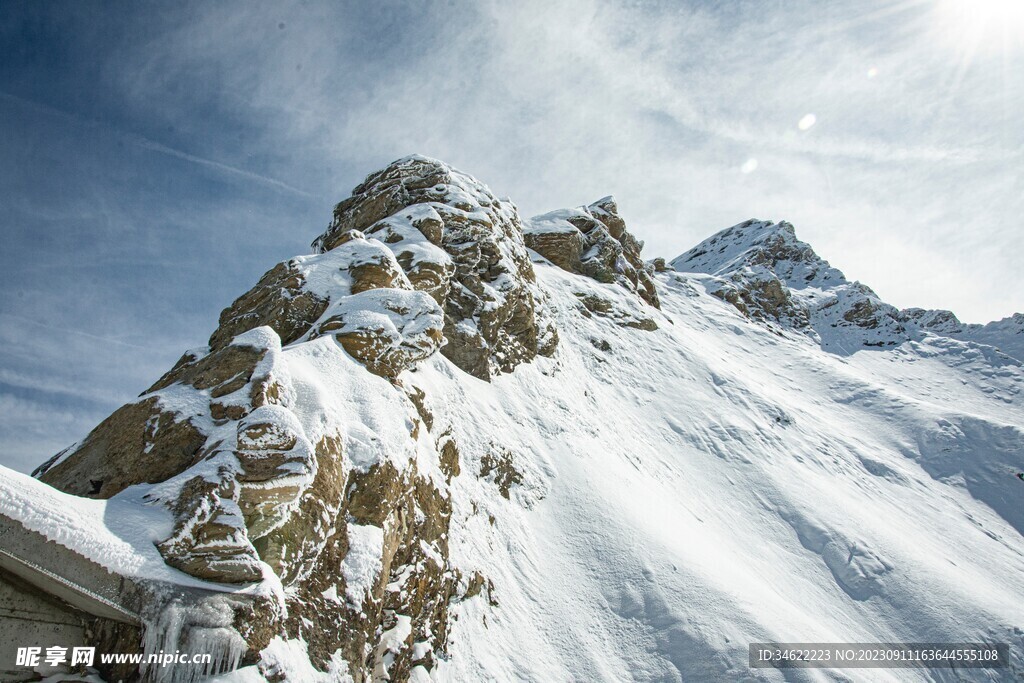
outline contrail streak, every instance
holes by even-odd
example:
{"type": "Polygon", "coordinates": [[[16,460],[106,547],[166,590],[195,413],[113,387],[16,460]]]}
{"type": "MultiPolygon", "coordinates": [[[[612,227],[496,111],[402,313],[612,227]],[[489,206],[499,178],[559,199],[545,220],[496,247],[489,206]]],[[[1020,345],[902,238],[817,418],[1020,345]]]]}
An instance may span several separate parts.
{"type": "Polygon", "coordinates": [[[86,127],[107,129],[131,144],[143,149],[173,157],[273,187],[304,197],[313,199],[314,195],[275,179],[233,166],[194,155],[167,146],[137,134],[122,131],[107,124],[68,112],[0,90],[0,99],[73,122],[86,127]]]}

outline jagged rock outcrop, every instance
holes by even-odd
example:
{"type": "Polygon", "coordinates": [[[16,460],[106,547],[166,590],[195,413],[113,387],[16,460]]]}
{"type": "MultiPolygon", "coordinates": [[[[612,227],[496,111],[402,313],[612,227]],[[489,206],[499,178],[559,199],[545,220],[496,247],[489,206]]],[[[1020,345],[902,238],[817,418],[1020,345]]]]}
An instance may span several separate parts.
{"type": "Polygon", "coordinates": [[[254,287],[221,313],[218,327],[209,340],[209,348],[215,351],[227,345],[235,336],[265,324],[271,326],[285,345],[295,341],[308,331],[313,322],[321,316],[328,303],[323,297],[305,287],[306,275],[297,259],[279,264],[265,274],[254,287]]]}
{"type": "MultiPolygon", "coordinates": [[[[34,475],[64,492],[107,499],[136,484],[149,484],[146,500],[167,510],[173,529],[156,544],[166,563],[200,580],[234,584],[280,584],[282,609],[236,615],[252,661],[273,637],[305,640],[311,661],[323,671],[343,668],[356,680],[406,680],[415,666],[429,669],[446,648],[449,602],[474,588],[449,561],[448,530],[451,508],[449,481],[461,471],[459,447],[448,428],[434,424],[421,392],[406,389],[401,374],[440,350],[462,370],[484,380],[556,350],[558,336],[524,243],[522,222],[512,202],[497,199],[483,184],[435,160],[409,156],[372,175],[337,207],[332,225],[314,244],[317,253],[278,264],[223,312],[207,347],[190,351],[136,401],[119,409],[82,441],[43,464],[34,475]]],[[[260,660],[272,679],[273,662],[260,660]]],[[[614,210],[603,219],[615,226],[614,210]]]]}
{"type": "Polygon", "coordinates": [[[744,315],[767,324],[800,331],[817,338],[826,347],[840,347],[851,341],[861,346],[891,346],[909,338],[898,310],[882,301],[870,288],[858,282],[849,282],[842,273],[816,254],[809,245],[797,239],[793,226],[786,222],[774,223],[752,219],[720,232],[673,260],[671,264],[677,271],[709,274],[714,277],[708,291],[736,307],[744,315]]]}
{"type": "Polygon", "coordinates": [[[659,328],[654,319],[645,315],[635,307],[618,305],[613,299],[590,292],[582,292],[576,291],[575,295],[579,304],[578,309],[583,316],[609,319],[619,326],[647,331],[653,331],[659,328]]]}
{"type": "Polygon", "coordinates": [[[616,283],[637,294],[645,301],[656,308],[660,307],[657,291],[649,272],[649,266],[639,257],[643,244],[627,231],[624,220],[618,215],[618,208],[613,198],[608,196],[586,207],[554,211],[531,219],[524,233],[526,245],[564,270],[585,275],[603,283],[616,283]]]}
{"type": "Polygon", "coordinates": [[[334,219],[327,231],[312,244],[318,252],[329,252],[358,232],[381,241],[393,252],[416,290],[426,292],[443,307],[446,344],[442,353],[465,371],[484,380],[499,372],[507,372],[539,355],[552,355],[557,345],[557,335],[542,292],[536,285],[535,276],[523,240],[523,223],[511,201],[499,199],[482,183],[438,161],[416,155],[398,161],[370,176],[335,208],[334,219]]]}
{"type": "Polygon", "coordinates": [[[157,399],[152,397],[121,407],[101,423],[82,441],[59,453],[35,470],[35,475],[65,491],[76,495],[107,498],[134,484],[160,482],[194,464],[206,440],[205,435],[190,422],[161,407],[157,399]]]}
{"type": "Polygon", "coordinates": [[[951,311],[941,310],[927,310],[919,308],[908,308],[900,311],[900,318],[904,323],[939,334],[947,335],[961,332],[964,327],[956,316],[951,311]]]}

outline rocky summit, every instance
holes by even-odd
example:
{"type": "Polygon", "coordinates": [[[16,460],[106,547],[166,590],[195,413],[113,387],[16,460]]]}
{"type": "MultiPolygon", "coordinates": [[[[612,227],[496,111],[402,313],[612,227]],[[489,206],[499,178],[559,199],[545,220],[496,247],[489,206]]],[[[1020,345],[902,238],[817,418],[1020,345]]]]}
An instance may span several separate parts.
{"type": "MultiPolygon", "coordinates": [[[[412,155],[370,175],[340,204],[310,253],[277,264],[223,311],[206,347],[190,350],[145,392],[35,471],[35,480],[3,472],[0,515],[135,586],[129,606],[138,618],[89,617],[88,642],[103,651],[204,651],[218,654],[207,668],[102,666],[89,675],[106,679],[256,681],[779,680],[778,671],[748,668],[748,642],[1011,642],[1007,669],[958,669],[958,680],[1015,680],[1024,671],[1024,410],[1020,315],[985,326],[962,325],[950,311],[897,310],[821,258],[785,223],[750,220],[718,233],[677,258],[645,260],[613,197],[528,219],[474,178],[433,159],[412,155]]],[[[952,680],[936,670],[907,668],[905,680],[952,680]]],[[[891,680],[891,671],[864,669],[864,680],[891,680]]],[[[848,680],[840,671],[824,669],[821,679],[848,680]]]]}
{"type": "Polygon", "coordinates": [[[714,235],[671,262],[678,271],[709,274],[708,291],[736,307],[744,316],[771,326],[802,331],[834,351],[852,352],[863,346],[895,346],[919,336],[921,331],[994,345],[1019,360],[1024,360],[1024,315],[1019,314],[985,325],[963,325],[951,311],[914,308],[900,310],[882,301],[871,288],[861,283],[848,281],[842,272],[817,255],[811,246],[797,238],[794,227],[785,221],[776,223],[751,219],[714,235]]]}
{"type": "MultiPolygon", "coordinates": [[[[523,239],[523,224],[513,203],[498,199],[480,182],[432,159],[414,156],[398,161],[370,176],[336,207],[331,227],[312,244],[319,253],[330,252],[352,239],[370,237],[384,243],[410,286],[431,296],[443,310],[445,344],[442,353],[463,370],[481,379],[512,370],[519,364],[554,352],[558,340],[543,292],[539,287],[523,239]]],[[[368,282],[360,288],[393,286],[368,282]]]]}

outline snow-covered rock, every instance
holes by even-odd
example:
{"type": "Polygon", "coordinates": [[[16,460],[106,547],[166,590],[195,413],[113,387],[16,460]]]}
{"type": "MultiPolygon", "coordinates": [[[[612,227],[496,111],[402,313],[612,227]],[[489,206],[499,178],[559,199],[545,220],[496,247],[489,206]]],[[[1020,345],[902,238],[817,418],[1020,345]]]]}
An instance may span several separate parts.
{"type": "Polygon", "coordinates": [[[328,252],[349,239],[354,230],[381,240],[396,256],[416,289],[429,294],[444,307],[444,333],[447,343],[442,352],[463,370],[485,380],[540,355],[552,355],[558,339],[547,308],[544,293],[536,286],[534,271],[524,244],[522,220],[510,200],[496,198],[485,185],[439,161],[414,155],[394,162],[385,169],[371,175],[334,209],[334,219],[327,231],[312,244],[318,252],[328,252]]]}
{"type": "Polygon", "coordinates": [[[619,216],[617,205],[612,197],[608,196],[588,206],[551,212],[531,219],[524,232],[527,246],[564,270],[585,275],[604,283],[615,282],[638,295],[654,307],[659,307],[657,290],[640,255],[643,245],[626,228],[625,221],[619,216]]]}

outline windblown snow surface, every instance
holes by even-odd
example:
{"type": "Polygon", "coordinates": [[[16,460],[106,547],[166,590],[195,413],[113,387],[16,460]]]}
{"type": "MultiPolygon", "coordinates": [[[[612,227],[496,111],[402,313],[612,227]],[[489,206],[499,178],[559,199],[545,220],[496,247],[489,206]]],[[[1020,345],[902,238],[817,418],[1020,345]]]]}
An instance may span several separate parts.
{"type": "Polygon", "coordinates": [[[439,358],[411,379],[448,399],[435,410],[461,415],[454,423],[461,439],[502,443],[513,452],[526,482],[507,502],[488,493],[486,483],[462,477],[460,535],[452,540],[465,565],[476,565],[495,582],[498,609],[469,601],[458,611],[450,670],[454,680],[809,680],[949,680],[1010,678],[1024,673],[1024,484],[1013,473],[1024,469],[1021,397],[1024,375],[1016,362],[992,363],[974,347],[937,336],[889,350],[864,350],[848,356],[831,355],[800,334],[780,335],[743,318],[733,307],[703,292],[700,277],[660,274],[663,315],[654,314],[660,329],[645,332],[578,315],[572,293],[592,289],[635,309],[627,294],[537,263],[559,317],[562,344],[555,360],[538,362],[486,384],[458,376],[439,358]],[[1011,642],[1016,672],[951,670],[761,671],[747,667],[747,644],[754,641],[813,642],[934,641],[1011,642]]]}

